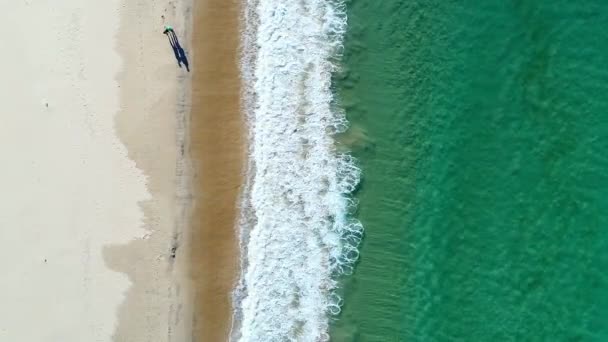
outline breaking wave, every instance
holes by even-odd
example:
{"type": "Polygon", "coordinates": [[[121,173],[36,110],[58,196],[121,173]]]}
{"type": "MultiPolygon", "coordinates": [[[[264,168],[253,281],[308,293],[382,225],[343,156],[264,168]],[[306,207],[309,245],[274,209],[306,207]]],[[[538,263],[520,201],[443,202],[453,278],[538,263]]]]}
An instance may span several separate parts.
{"type": "Polygon", "coordinates": [[[243,108],[248,119],[250,141],[249,176],[241,204],[241,221],[242,275],[235,294],[235,318],[238,322],[233,329],[232,339],[240,341],[328,341],[329,315],[339,313],[341,300],[335,292],[337,286],[336,277],[351,271],[358,254],[357,248],[362,236],[362,225],[350,216],[355,203],[348,195],[355,189],[360,173],[352,157],[336,150],[333,136],[348,128],[344,113],[334,105],[331,83],[342,48],[342,41],[346,26],[345,4],[337,0],[310,0],[292,1],[270,0],[245,0],[244,13],[242,72],[245,87],[243,108]]]}

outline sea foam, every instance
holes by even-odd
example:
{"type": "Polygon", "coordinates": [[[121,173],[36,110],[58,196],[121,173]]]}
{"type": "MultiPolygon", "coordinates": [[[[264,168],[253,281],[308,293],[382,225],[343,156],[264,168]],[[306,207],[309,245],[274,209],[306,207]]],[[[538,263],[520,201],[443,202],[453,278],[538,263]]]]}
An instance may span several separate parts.
{"type": "Polygon", "coordinates": [[[241,208],[247,217],[241,220],[241,246],[243,250],[242,275],[235,297],[237,323],[232,334],[234,341],[328,341],[329,315],[339,313],[340,299],[335,293],[337,276],[349,272],[358,255],[357,248],[363,232],[360,223],[348,216],[354,204],[349,197],[359,179],[359,171],[351,157],[336,150],[333,135],[346,129],[346,121],[343,113],[333,105],[331,83],[346,26],[345,4],[337,0],[310,0],[292,1],[270,0],[247,0],[245,12],[245,26],[244,35],[243,73],[246,90],[244,96],[250,134],[250,176],[241,208]]]}

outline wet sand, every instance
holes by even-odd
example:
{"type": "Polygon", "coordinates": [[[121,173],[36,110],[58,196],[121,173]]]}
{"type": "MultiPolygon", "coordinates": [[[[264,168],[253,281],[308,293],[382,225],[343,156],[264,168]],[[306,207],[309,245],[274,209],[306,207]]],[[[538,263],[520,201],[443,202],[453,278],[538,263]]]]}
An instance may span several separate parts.
{"type": "Polygon", "coordinates": [[[194,322],[193,331],[194,341],[226,341],[231,327],[232,308],[231,295],[238,267],[238,247],[235,226],[238,197],[243,180],[245,135],[243,118],[240,113],[240,82],[238,64],[239,24],[239,2],[235,0],[208,0],[197,2],[194,7],[193,58],[192,104],[190,128],[190,153],[194,169],[193,186],[194,206],[192,218],[191,265],[194,299],[194,322]]]}
{"type": "Polygon", "coordinates": [[[184,247],[187,243],[188,216],[187,209],[190,205],[188,185],[189,169],[183,150],[186,138],[185,126],[189,108],[190,75],[186,69],[178,66],[168,38],[162,32],[163,24],[172,24],[183,47],[189,49],[190,18],[191,0],[176,1],[144,2],[122,0],[121,23],[118,34],[117,47],[123,62],[122,72],[116,77],[120,85],[121,110],[115,118],[115,130],[127,149],[129,157],[145,175],[149,198],[138,203],[145,216],[142,223],[146,231],[143,238],[134,240],[127,244],[105,247],[105,258],[110,268],[128,275],[131,285],[118,312],[118,324],[113,335],[114,341],[187,341],[191,327],[191,308],[187,267],[189,259],[184,247]]]}

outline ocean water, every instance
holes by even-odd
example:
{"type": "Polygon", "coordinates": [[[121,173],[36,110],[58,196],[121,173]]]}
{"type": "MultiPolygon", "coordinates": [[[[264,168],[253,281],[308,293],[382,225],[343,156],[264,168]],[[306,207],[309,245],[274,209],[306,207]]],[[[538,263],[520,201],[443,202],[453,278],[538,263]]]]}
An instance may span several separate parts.
{"type": "Polygon", "coordinates": [[[360,203],[356,215],[366,229],[354,275],[341,280],[342,312],[332,319],[332,341],[608,341],[608,25],[608,1],[533,1],[351,0],[347,8],[348,22],[342,71],[335,75],[334,90],[353,127],[339,140],[353,151],[363,175],[356,196],[360,203]]]}

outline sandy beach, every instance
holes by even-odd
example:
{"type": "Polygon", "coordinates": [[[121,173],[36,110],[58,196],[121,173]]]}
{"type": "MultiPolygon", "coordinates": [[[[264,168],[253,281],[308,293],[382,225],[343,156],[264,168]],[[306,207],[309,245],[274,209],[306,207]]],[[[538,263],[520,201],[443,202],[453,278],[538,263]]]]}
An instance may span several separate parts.
{"type": "Polygon", "coordinates": [[[232,313],[231,293],[237,277],[238,261],[238,247],[235,230],[238,197],[243,179],[244,161],[244,122],[240,112],[240,82],[238,66],[239,26],[239,2],[235,0],[209,0],[196,2],[194,14],[193,52],[195,69],[193,69],[190,153],[195,171],[193,180],[194,206],[192,221],[192,249],[191,258],[194,299],[194,326],[193,335],[196,341],[226,341],[230,330],[232,313]]]}
{"type": "Polygon", "coordinates": [[[187,221],[190,198],[188,175],[190,168],[185,153],[190,74],[183,68],[179,68],[166,36],[161,33],[164,22],[173,25],[180,40],[188,52],[191,13],[189,1],[96,1],[62,0],[51,3],[27,0],[0,2],[0,17],[15,33],[0,43],[5,54],[1,56],[0,71],[3,77],[0,87],[3,123],[0,127],[0,152],[4,161],[0,176],[0,238],[4,243],[0,256],[3,279],[0,283],[0,341],[186,341],[190,339],[191,323],[190,285],[187,279],[188,243],[187,221]]]}

